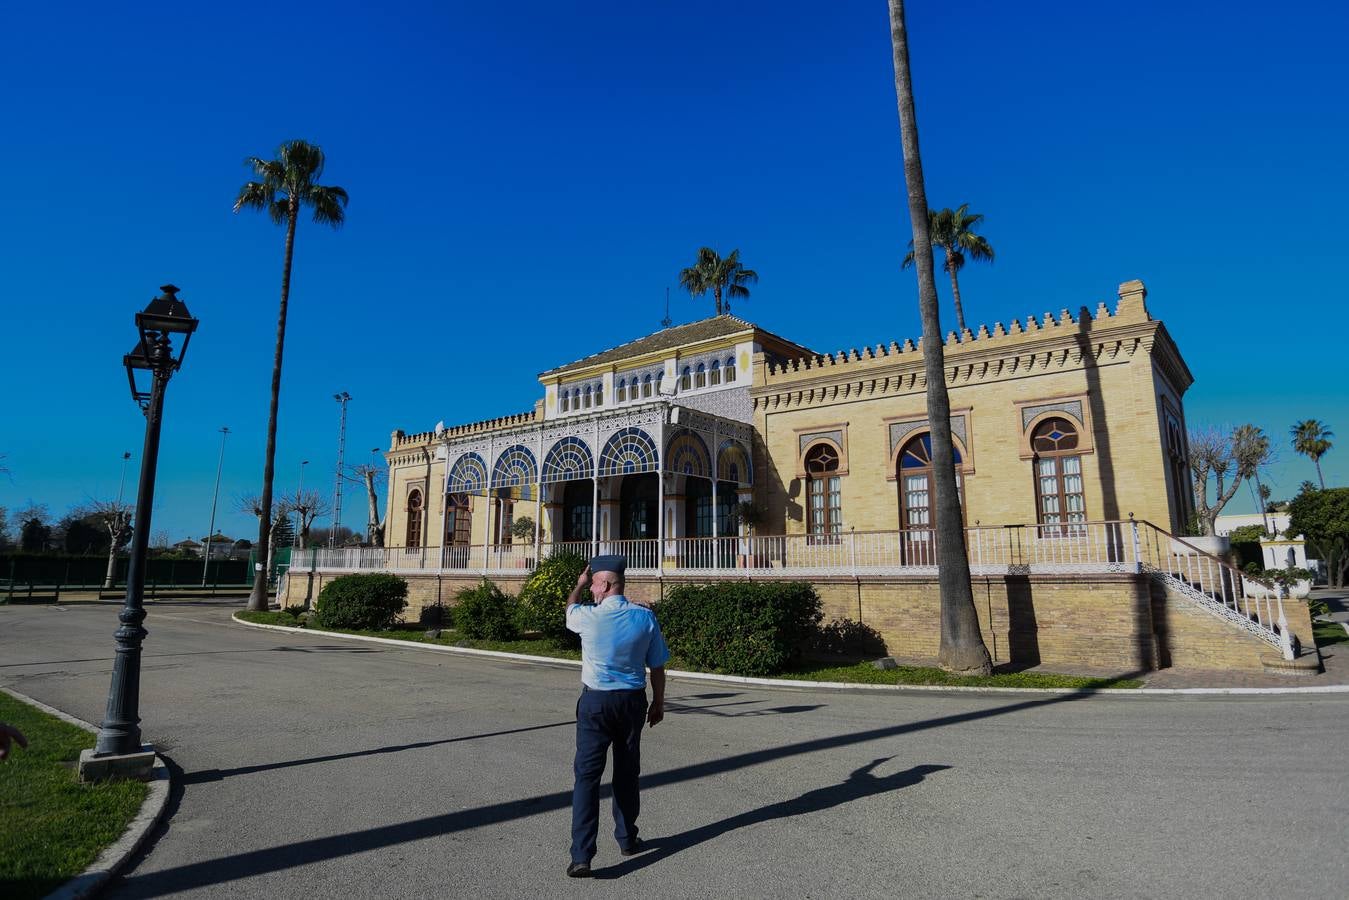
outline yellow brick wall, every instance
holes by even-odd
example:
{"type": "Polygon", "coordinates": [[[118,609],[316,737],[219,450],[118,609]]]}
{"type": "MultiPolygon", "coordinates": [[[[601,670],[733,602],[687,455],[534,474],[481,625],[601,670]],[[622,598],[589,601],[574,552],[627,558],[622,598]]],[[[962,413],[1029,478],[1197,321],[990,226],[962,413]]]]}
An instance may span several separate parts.
{"type": "MultiPolygon", "coordinates": [[[[1260,656],[1273,652],[1270,645],[1219,620],[1183,598],[1154,590],[1145,575],[1035,576],[977,577],[972,584],[983,638],[995,663],[1040,664],[1051,670],[1105,669],[1121,673],[1166,668],[1260,671],[1260,656]]],[[[939,590],[935,579],[906,577],[885,579],[818,579],[813,582],[823,601],[825,620],[848,618],[865,623],[880,633],[891,655],[919,660],[936,659],[940,624],[939,590]]],[[[477,585],[480,575],[468,573],[459,576],[407,575],[410,602],[403,619],[416,622],[422,608],[439,602],[450,606],[457,591],[477,585]]],[[[627,595],[638,602],[654,603],[673,586],[696,579],[634,577],[627,584],[627,595]]],[[[1285,606],[1292,630],[1310,647],[1310,621],[1305,605],[1294,601],[1285,606]]],[[[304,602],[306,577],[290,577],[282,606],[304,602]]],[[[517,595],[526,578],[522,575],[491,577],[505,592],[517,595]]],[[[318,573],[313,580],[313,597],[337,573],[318,573]]]]}

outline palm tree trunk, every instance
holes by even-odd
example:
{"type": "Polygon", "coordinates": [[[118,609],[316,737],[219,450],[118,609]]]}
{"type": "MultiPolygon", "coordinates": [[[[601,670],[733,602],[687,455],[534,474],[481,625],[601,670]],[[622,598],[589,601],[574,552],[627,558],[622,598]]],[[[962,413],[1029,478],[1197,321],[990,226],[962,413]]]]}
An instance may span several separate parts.
{"type": "Polygon", "coordinates": [[[722,290],[720,285],[714,285],[714,296],[716,315],[719,316],[723,313],[722,294],[722,290]]]}
{"type": "Polygon", "coordinates": [[[950,422],[950,405],[945,383],[944,360],[928,223],[928,209],[920,156],[908,53],[903,0],[889,0],[895,79],[910,216],[914,238],[914,257],[918,271],[920,311],[923,327],[922,347],[926,379],[927,407],[931,436],[941,608],[941,628],[938,664],[947,671],[990,673],[991,661],[981,635],[973,598],[960,503],[956,482],[950,422]]]}
{"type": "Polygon", "coordinates": [[[947,271],[949,272],[952,288],[955,313],[958,327],[958,335],[963,340],[966,329],[965,321],[963,315],[963,308],[959,290],[957,273],[952,256],[948,251],[947,256],[947,271]]]}
{"type": "Polygon", "coordinates": [[[269,577],[271,514],[278,410],[294,239],[298,207],[298,199],[292,193],[289,203],[281,293],[273,364],[262,493],[260,501],[259,538],[255,551],[255,560],[263,560],[263,569],[256,571],[247,609],[255,611],[266,611],[268,607],[267,581],[269,577]]]}
{"type": "Polygon", "coordinates": [[[1312,458],[1316,467],[1321,490],[1325,490],[1324,479],[1319,461],[1319,456],[1312,458]]]}

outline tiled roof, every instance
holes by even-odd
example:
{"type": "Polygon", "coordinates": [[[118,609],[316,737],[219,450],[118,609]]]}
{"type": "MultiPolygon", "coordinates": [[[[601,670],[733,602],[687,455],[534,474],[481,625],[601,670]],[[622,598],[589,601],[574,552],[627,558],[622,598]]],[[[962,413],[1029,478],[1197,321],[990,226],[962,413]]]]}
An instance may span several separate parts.
{"type": "MultiPolygon", "coordinates": [[[[753,330],[790,346],[799,346],[738,317],[726,314],[681,325],[670,327],[615,347],[541,373],[540,377],[557,375],[594,365],[608,363],[753,330]]],[[[802,346],[801,351],[807,353],[811,352],[802,346]]]]}

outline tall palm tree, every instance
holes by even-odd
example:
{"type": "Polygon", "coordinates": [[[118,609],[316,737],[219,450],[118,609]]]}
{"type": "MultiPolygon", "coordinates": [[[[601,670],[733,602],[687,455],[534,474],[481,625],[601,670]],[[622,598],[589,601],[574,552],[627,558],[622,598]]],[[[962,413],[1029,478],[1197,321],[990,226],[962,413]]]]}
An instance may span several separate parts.
{"type": "MultiPolygon", "coordinates": [[[[962,336],[966,330],[957,272],[964,266],[966,259],[993,261],[995,252],[985,237],[974,233],[973,228],[983,220],[982,214],[970,214],[967,202],[956,209],[928,210],[930,240],[932,245],[941,248],[945,255],[943,270],[947,272],[951,281],[955,311],[959,332],[962,336]]],[[[911,240],[909,253],[902,260],[902,267],[906,268],[914,264],[914,245],[911,240]]]]}
{"type": "MultiPolygon", "coordinates": [[[[314,222],[339,228],[344,221],[348,195],[344,188],[317,184],[323,172],[325,158],[321,148],[295,139],[279,146],[276,160],[248,157],[244,163],[259,179],[242,185],[233,207],[235,212],[250,209],[267,211],[274,224],[285,225],[286,231],[280,302],[273,363],[262,492],[260,497],[259,536],[256,546],[256,559],[267,560],[269,552],[277,418],[296,222],[302,208],[310,208],[314,222]]],[[[267,610],[267,571],[265,567],[256,573],[248,605],[249,610],[267,610]]]]}
{"type": "Polygon", "coordinates": [[[740,261],[738,248],[723,258],[715,250],[703,246],[698,252],[698,257],[694,266],[683,269],[680,274],[680,284],[694,297],[699,297],[711,291],[714,296],[716,315],[730,314],[730,298],[748,299],[750,292],[746,285],[758,284],[758,276],[755,271],[744,267],[740,261]]]}
{"type": "Polygon", "coordinates": [[[1298,453],[1309,457],[1315,464],[1321,489],[1326,489],[1319,459],[1332,448],[1333,432],[1318,420],[1309,419],[1297,423],[1290,430],[1293,448],[1298,453]]]}
{"type": "Polygon", "coordinates": [[[929,229],[930,224],[919,147],[908,50],[903,0],[888,0],[896,87],[908,201],[919,286],[919,302],[923,333],[922,346],[926,383],[926,402],[931,438],[941,613],[941,628],[938,663],[946,671],[988,674],[991,670],[991,659],[983,641],[974,604],[961,507],[957,489],[950,421],[950,405],[944,374],[944,360],[929,229]]]}

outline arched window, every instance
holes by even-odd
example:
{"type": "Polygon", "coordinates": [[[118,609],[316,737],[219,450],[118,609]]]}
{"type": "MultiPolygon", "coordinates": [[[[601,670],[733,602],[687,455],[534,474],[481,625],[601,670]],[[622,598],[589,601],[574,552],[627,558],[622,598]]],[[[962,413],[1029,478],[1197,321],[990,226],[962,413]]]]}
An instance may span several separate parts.
{"type": "Polygon", "coordinates": [[[830,443],[820,443],[810,450],[805,460],[805,470],[807,474],[807,496],[808,532],[812,542],[834,542],[842,528],[841,504],[841,479],[839,475],[839,455],[837,449],[830,443]]]}
{"type": "Polygon", "coordinates": [[[592,393],[591,388],[588,384],[584,389],[584,408],[590,408],[592,404],[592,393]]]}
{"type": "Polygon", "coordinates": [[[644,377],[642,385],[642,398],[650,398],[653,394],[653,386],[652,375],[649,374],[644,377]]]}
{"type": "Polygon", "coordinates": [[[714,360],[711,365],[709,376],[709,383],[712,385],[716,385],[720,384],[721,378],[721,372],[720,361],[714,360]]]}
{"type": "Polygon", "coordinates": [[[724,367],[725,371],[725,382],[730,383],[735,381],[737,376],[735,358],[729,356],[725,361],[724,367]]]}
{"type": "Polygon", "coordinates": [[[405,547],[420,547],[422,542],[423,496],[421,490],[415,489],[408,493],[406,511],[406,534],[405,547]]]}
{"type": "Polygon", "coordinates": [[[567,412],[569,408],[569,395],[567,391],[564,390],[560,392],[559,401],[559,410],[562,412],[567,412]]]}
{"type": "MultiPolygon", "coordinates": [[[[935,525],[935,495],[932,485],[932,446],[930,433],[924,433],[909,440],[901,450],[897,463],[897,477],[900,483],[901,514],[900,519],[901,528],[923,531],[935,525]]],[[[959,469],[962,459],[959,447],[953,447],[957,489],[960,494],[963,508],[963,481],[959,469]]]]}
{"type": "Polygon", "coordinates": [[[1058,526],[1042,531],[1051,534],[1082,534],[1086,516],[1081,461],[1078,451],[1079,435],[1077,427],[1066,418],[1052,417],[1039,423],[1032,434],[1031,446],[1035,454],[1034,462],[1038,520],[1043,525],[1058,526]]]}
{"type": "Polygon", "coordinates": [[[581,397],[579,388],[572,390],[572,410],[575,411],[581,409],[581,397]]]}
{"type": "Polygon", "coordinates": [[[595,404],[597,407],[603,405],[603,387],[602,383],[595,387],[595,404]]]}
{"type": "Polygon", "coordinates": [[[707,385],[706,365],[700,363],[697,367],[695,378],[695,387],[702,388],[707,385]]]}
{"type": "Polygon", "coordinates": [[[692,386],[692,375],[690,367],[685,366],[682,371],[680,382],[680,390],[689,390],[692,386]]]}
{"type": "Polygon", "coordinates": [[[616,392],[616,402],[621,403],[625,402],[627,398],[626,379],[620,379],[616,392]]]}

